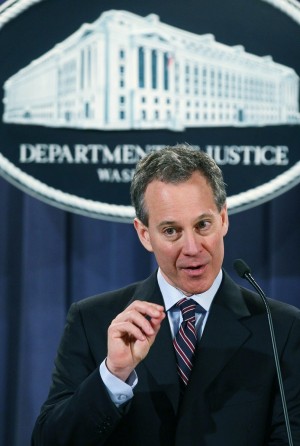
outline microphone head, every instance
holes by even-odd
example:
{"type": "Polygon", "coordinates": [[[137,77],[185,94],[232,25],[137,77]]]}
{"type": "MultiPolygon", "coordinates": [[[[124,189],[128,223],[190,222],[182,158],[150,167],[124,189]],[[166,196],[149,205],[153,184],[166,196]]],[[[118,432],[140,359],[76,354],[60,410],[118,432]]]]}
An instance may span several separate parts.
{"type": "Polygon", "coordinates": [[[245,278],[245,276],[251,274],[251,271],[248,265],[241,259],[236,259],[233,264],[235,269],[237,273],[241,278],[245,278]]]}

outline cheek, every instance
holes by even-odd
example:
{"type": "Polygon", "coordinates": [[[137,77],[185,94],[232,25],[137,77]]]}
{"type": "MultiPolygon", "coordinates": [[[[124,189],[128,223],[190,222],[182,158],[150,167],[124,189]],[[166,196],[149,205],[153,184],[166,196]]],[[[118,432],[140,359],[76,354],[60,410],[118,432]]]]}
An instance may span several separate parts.
{"type": "Polygon", "coordinates": [[[210,253],[212,257],[221,256],[223,255],[224,249],[224,243],[223,236],[214,236],[208,240],[207,238],[207,244],[203,244],[204,248],[210,253]]]}
{"type": "Polygon", "coordinates": [[[177,250],[173,248],[175,247],[169,244],[160,244],[159,246],[155,245],[153,246],[154,250],[154,253],[158,262],[158,263],[171,266],[172,265],[176,263],[176,260],[179,254],[177,250]]]}
{"type": "Polygon", "coordinates": [[[219,261],[219,259],[223,259],[224,255],[224,242],[223,237],[216,239],[213,249],[212,253],[219,261]]]}

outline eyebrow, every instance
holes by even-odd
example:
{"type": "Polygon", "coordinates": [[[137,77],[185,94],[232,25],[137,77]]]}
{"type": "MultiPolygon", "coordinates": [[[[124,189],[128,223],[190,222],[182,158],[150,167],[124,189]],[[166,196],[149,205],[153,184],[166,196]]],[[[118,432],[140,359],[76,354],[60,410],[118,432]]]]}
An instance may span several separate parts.
{"type": "MultiPolygon", "coordinates": [[[[157,227],[159,228],[163,226],[174,225],[178,225],[178,223],[174,220],[165,220],[158,224],[157,227]]],[[[212,217],[214,217],[215,214],[213,213],[204,213],[197,217],[195,221],[199,221],[205,218],[212,217]]]]}
{"type": "Polygon", "coordinates": [[[177,221],[171,221],[165,220],[167,221],[163,221],[156,226],[159,228],[163,226],[174,225],[176,225],[179,224],[175,222],[177,221]]]}

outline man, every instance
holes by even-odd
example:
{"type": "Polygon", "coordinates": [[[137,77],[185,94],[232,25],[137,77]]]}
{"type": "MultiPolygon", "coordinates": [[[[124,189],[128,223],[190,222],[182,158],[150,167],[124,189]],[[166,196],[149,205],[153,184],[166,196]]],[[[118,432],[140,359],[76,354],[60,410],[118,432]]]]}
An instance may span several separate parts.
{"type": "MultiPolygon", "coordinates": [[[[73,304],[69,312],[66,328],[58,351],[51,389],[34,429],[33,446],[117,446],[121,444],[131,446],[243,446],[288,445],[265,309],[259,297],[254,293],[235,284],[222,268],[224,249],[223,239],[228,229],[225,187],[220,169],[205,153],[195,151],[184,145],[163,149],[144,158],[138,165],[131,189],[132,201],[136,211],[134,225],[143,247],[155,254],[159,269],[145,281],[73,304]]],[[[270,300],[283,376],[294,446],[300,446],[300,311],[282,303],[270,300]]]]}

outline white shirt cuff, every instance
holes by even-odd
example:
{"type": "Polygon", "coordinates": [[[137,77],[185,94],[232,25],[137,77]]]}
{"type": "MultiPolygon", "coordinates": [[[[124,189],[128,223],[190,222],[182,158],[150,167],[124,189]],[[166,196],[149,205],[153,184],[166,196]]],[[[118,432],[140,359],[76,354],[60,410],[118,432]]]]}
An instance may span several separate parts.
{"type": "Polygon", "coordinates": [[[101,364],[99,368],[100,375],[106,387],[112,401],[118,407],[123,404],[130,400],[133,396],[133,388],[137,385],[138,379],[136,372],[134,371],[131,373],[126,382],[125,382],[118,378],[109,371],[106,365],[106,359],[101,364]]]}

